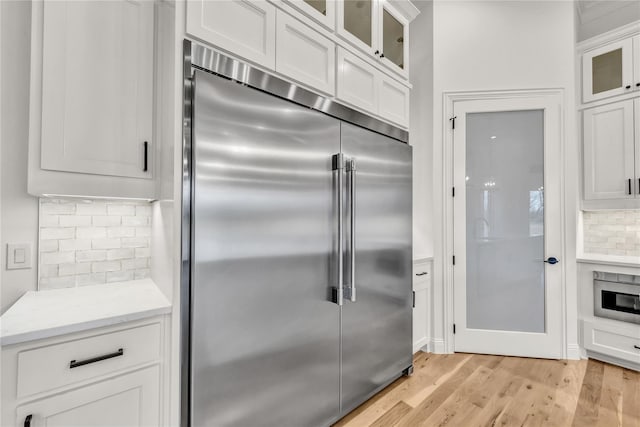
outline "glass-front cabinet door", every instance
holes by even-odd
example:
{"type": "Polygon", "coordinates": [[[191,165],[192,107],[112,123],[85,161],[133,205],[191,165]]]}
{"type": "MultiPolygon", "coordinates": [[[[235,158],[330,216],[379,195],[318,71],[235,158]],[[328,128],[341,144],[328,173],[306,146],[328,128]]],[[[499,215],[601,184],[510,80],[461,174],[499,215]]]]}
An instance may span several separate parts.
{"type": "Polygon", "coordinates": [[[345,0],[342,2],[338,2],[337,21],[337,31],[339,35],[366,52],[372,55],[379,56],[381,49],[377,47],[378,41],[378,0],[345,0]]]}
{"type": "Polygon", "coordinates": [[[381,1],[379,14],[380,20],[380,32],[379,36],[381,51],[380,58],[390,68],[406,77],[408,76],[408,22],[392,5],[385,1],[381,1]]]}
{"type": "Polygon", "coordinates": [[[287,0],[287,2],[291,4],[308,16],[326,27],[332,30],[335,28],[335,24],[336,0],[287,0]]]}
{"type": "Polygon", "coordinates": [[[635,90],[633,79],[633,42],[630,38],[583,53],[583,103],[618,95],[635,90]]]}

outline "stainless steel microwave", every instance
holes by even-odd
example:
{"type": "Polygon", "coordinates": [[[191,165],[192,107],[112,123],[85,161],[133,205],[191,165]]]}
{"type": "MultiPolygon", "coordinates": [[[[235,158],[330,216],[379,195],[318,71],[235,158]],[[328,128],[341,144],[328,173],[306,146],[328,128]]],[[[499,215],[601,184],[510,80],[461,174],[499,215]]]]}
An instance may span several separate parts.
{"type": "Polygon", "coordinates": [[[640,324],[640,276],[636,276],[601,272],[594,272],[594,314],[599,317],[608,318],[633,323],[640,324]]]}

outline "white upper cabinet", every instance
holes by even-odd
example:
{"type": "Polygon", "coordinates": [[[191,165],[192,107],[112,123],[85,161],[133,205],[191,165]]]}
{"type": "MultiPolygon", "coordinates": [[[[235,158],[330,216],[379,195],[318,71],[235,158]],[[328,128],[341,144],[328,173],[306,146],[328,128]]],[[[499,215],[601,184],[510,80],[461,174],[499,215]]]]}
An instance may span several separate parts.
{"type": "Polygon", "coordinates": [[[42,94],[42,131],[41,168],[51,170],[140,178],[149,177],[148,152],[152,141],[153,83],[153,3],[143,0],[98,2],[88,1],[46,1],[44,7],[42,94]],[[145,162],[145,143],[147,147],[147,159],[145,162]]]}
{"type": "Polygon", "coordinates": [[[325,27],[331,30],[335,30],[336,16],[335,17],[336,9],[336,0],[285,0],[291,4],[306,15],[313,19],[325,27]]]}
{"type": "Polygon", "coordinates": [[[338,48],[337,95],[338,100],[375,115],[402,127],[409,127],[409,110],[410,92],[409,88],[371,66],[365,61],[341,48],[338,48]]]}
{"type": "Polygon", "coordinates": [[[53,194],[92,196],[154,198],[155,189],[153,180],[154,122],[155,49],[154,44],[154,3],[144,0],[90,1],[36,1],[32,5],[32,27],[29,158],[29,192],[36,195],[53,194]]]}
{"type": "Polygon", "coordinates": [[[640,89],[640,36],[635,36],[611,43],[601,47],[585,52],[582,57],[583,85],[583,103],[589,102],[634,91],[640,89]]]}
{"type": "Polygon", "coordinates": [[[187,15],[186,30],[188,34],[214,45],[224,50],[258,64],[269,69],[275,69],[275,41],[276,7],[264,0],[187,0],[187,15]]]}
{"type": "Polygon", "coordinates": [[[331,96],[335,95],[335,44],[301,22],[282,11],[277,12],[277,25],[276,38],[277,42],[276,57],[276,71],[331,96]]]}
{"type": "Polygon", "coordinates": [[[392,3],[388,1],[378,0],[345,0],[337,4],[337,32],[341,37],[354,45],[376,60],[383,64],[389,69],[405,78],[408,78],[409,50],[409,22],[417,15],[418,11],[409,1],[392,3]]]}
{"type": "MultiPolygon", "coordinates": [[[[634,143],[634,99],[624,101],[584,110],[583,124],[584,152],[584,200],[635,198],[640,190],[638,179],[639,175],[636,171],[640,166],[640,162],[636,161],[636,154],[640,148],[640,141],[636,138],[634,143]]],[[[640,104],[636,99],[636,120],[640,126],[638,118],[640,104]]]]}

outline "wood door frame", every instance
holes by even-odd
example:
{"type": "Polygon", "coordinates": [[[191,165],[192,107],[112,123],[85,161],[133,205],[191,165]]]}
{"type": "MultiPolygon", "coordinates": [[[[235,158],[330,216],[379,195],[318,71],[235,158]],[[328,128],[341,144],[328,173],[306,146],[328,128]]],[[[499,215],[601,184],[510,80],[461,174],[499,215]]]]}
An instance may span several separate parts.
{"type": "MultiPolygon", "coordinates": [[[[451,120],[453,116],[455,102],[466,101],[512,100],[537,98],[545,102],[553,102],[557,104],[559,113],[557,135],[559,143],[560,191],[561,235],[562,247],[560,255],[560,260],[569,260],[566,238],[566,184],[565,180],[566,158],[566,142],[565,93],[563,89],[535,89],[527,90],[483,91],[461,92],[444,92],[443,97],[443,182],[443,216],[444,222],[442,230],[443,241],[442,262],[443,296],[443,324],[445,328],[443,345],[445,352],[454,353],[454,337],[453,328],[448,326],[454,324],[454,267],[452,261],[454,254],[454,215],[452,191],[454,180],[454,160],[453,151],[454,135],[451,120]]],[[[560,305],[562,322],[561,328],[562,344],[562,356],[565,360],[572,352],[568,347],[567,275],[567,262],[561,262],[557,265],[561,268],[561,290],[562,300],[560,305]]]]}

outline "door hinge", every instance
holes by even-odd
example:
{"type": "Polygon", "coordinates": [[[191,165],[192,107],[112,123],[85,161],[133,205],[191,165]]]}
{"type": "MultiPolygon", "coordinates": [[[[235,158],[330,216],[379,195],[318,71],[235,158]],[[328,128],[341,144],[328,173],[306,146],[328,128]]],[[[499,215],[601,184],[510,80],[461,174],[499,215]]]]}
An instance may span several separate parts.
{"type": "Polygon", "coordinates": [[[449,120],[451,121],[452,125],[452,129],[455,129],[455,121],[457,117],[458,116],[453,116],[455,117],[451,117],[449,120]]]}
{"type": "Polygon", "coordinates": [[[414,309],[416,305],[415,304],[415,291],[412,291],[412,306],[414,309]]]}
{"type": "Polygon", "coordinates": [[[453,324],[453,334],[456,334],[456,326],[457,325],[453,324]]]}
{"type": "Polygon", "coordinates": [[[455,197],[455,187],[452,187],[452,197],[455,197]]]}
{"type": "Polygon", "coordinates": [[[452,260],[453,265],[455,265],[456,258],[455,255],[453,255],[452,260]]]}

